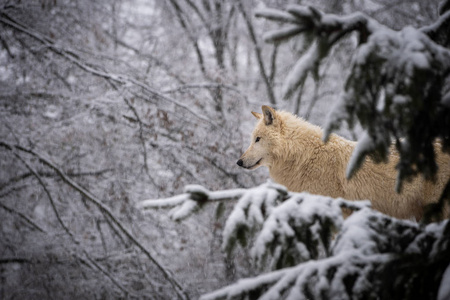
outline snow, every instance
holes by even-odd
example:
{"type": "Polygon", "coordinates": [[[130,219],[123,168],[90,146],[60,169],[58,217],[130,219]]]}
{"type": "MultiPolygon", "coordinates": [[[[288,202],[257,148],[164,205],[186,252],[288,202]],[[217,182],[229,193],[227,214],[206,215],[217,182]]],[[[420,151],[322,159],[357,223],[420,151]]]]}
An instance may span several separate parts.
{"type": "Polygon", "coordinates": [[[364,254],[369,254],[377,252],[377,242],[373,240],[376,234],[370,227],[366,222],[369,215],[373,214],[373,212],[366,208],[352,214],[345,222],[340,235],[336,238],[335,244],[333,248],[333,253],[337,254],[339,253],[350,252],[356,249],[360,251],[364,254]]]}
{"type": "Polygon", "coordinates": [[[265,8],[258,8],[255,12],[255,16],[264,18],[276,21],[278,21],[290,23],[298,23],[298,19],[297,19],[289,13],[277,9],[273,9],[264,7],[265,8]]]}
{"type": "Polygon", "coordinates": [[[258,187],[247,190],[241,197],[227,220],[223,232],[224,242],[223,249],[230,251],[234,246],[235,242],[242,231],[246,232],[254,230],[261,226],[266,216],[271,213],[277,202],[280,201],[287,192],[285,188],[271,182],[269,182],[258,187]]]}
{"type": "MultiPolygon", "coordinates": [[[[247,227],[248,240],[253,233],[256,237],[251,250],[252,256],[257,264],[264,266],[264,259],[269,260],[266,264],[273,270],[280,265],[279,261],[284,255],[296,253],[293,257],[297,259],[292,267],[286,267],[250,278],[244,279],[214,292],[204,295],[200,299],[214,299],[231,298],[246,294],[264,287],[264,291],[259,299],[306,299],[307,295],[311,295],[315,298],[322,298],[326,295],[339,295],[343,299],[347,299],[349,288],[354,295],[369,295],[378,291],[372,289],[374,282],[368,279],[379,267],[396,258],[398,254],[409,254],[434,255],[422,246],[431,241],[436,248],[440,245],[439,241],[447,225],[447,221],[422,227],[415,222],[404,220],[397,220],[370,209],[367,201],[350,201],[303,193],[289,193],[283,196],[283,202],[273,202],[280,197],[275,194],[271,195],[272,185],[268,183],[252,189],[242,195],[227,221],[224,233],[224,248],[228,248],[227,243],[237,240],[237,228],[247,227]],[[326,246],[320,243],[323,232],[327,226],[334,227],[338,233],[331,243],[331,252],[326,252],[326,246]],[[352,207],[357,210],[345,220],[342,219],[341,206],[352,207]],[[355,276],[355,282],[348,288],[341,283],[349,276],[355,276]],[[271,204],[269,213],[261,211],[263,204],[271,204]],[[313,243],[318,248],[322,247],[322,252],[317,256],[318,251],[311,247],[313,243]],[[307,244],[306,236],[312,237],[307,244]]],[[[449,289],[441,288],[440,294],[447,295],[449,289]]],[[[441,286],[448,280],[448,270],[441,286]]]]}
{"type": "Polygon", "coordinates": [[[264,34],[263,38],[265,42],[277,42],[281,41],[286,38],[292,37],[293,35],[297,34],[302,31],[302,27],[301,27],[297,25],[292,25],[290,26],[286,26],[280,29],[271,31],[264,34]]]}
{"type": "Polygon", "coordinates": [[[319,56],[318,58],[319,51],[318,47],[317,42],[314,42],[308,49],[306,53],[300,57],[289,74],[286,78],[283,84],[282,90],[282,94],[284,98],[289,98],[299,86],[302,86],[309,72],[313,72],[314,68],[318,62],[319,56]]]}
{"type": "MultiPolygon", "coordinates": [[[[302,193],[289,192],[283,187],[270,181],[254,188],[219,191],[213,192],[200,185],[190,185],[183,190],[187,193],[175,197],[154,201],[164,201],[176,207],[169,213],[173,219],[182,219],[201,208],[200,204],[213,198],[218,201],[239,199],[226,222],[223,232],[223,247],[229,254],[239,241],[244,245],[252,243],[251,254],[258,267],[269,267],[269,272],[252,278],[242,279],[231,285],[202,296],[201,299],[217,299],[237,297],[265,287],[260,299],[306,299],[308,294],[316,298],[338,294],[343,299],[350,299],[349,290],[354,295],[371,295],[378,292],[374,288],[375,283],[368,279],[375,272],[379,272],[379,267],[397,258],[398,254],[407,255],[434,255],[440,251],[440,239],[447,226],[447,222],[422,226],[413,221],[393,219],[371,209],[369,201],[352,201],[302,193]],[[354,212],[345,221],[342,216],[341,207],[353,208],[354,212]],[[342,284],[349,275],[356,280],[349,287],[342,284]],[[331,234],[330,227],[338,233],[333,240],[326,233],[331,234]],[[193,195],[205,195],[208,199],[200,198],[192,201],[193,195]],[[423,246],[433,242],[431,250],[423,246]],[[293,267],[285,266],[289,260],[293,267]]],[[[441,287],[448,282],[448,270],[443,278],[440,291],[441,299],[447,295],[448,289],[441,287]]]]}
{"type": "Polygon", "coordinates": [[[438,293],[437,300],[446,300],[450,299],[450,265],[449,265],[443,275],[438,293]]]}
{"type": "Polygon", "coordinates": [[[184,219],[189,216],[195,211],[198,209],[198,202],[193,200],[185,200],[181,206],[173,208],[174,209],[170,210],[169,215],[173,220],[178,221],[184,219]]]}
{"type": "Polygon", "coordinates": [[[259,276],[258,276],[256,281],[255,278],[241,279],[234,284],[226,287],[204,295],[200,297],[200,300],[221,299],[226,297],[228,299],[243,294],[247,291],[250,291],[260,286],[261,285],[270,284],[280,279],[286,273],[286,269],[282,270],[273,272],[259,276]]]}
{"type": "MultiPolygon", "coordinates": [[[[7,66],[1,65],[0,68],[0,81],[6,81],[13,76],[13,72],[10,67],[9,69],[7,66]]],[[[0,60],[1,62],[1,57],[0,60]]]]}
{"type": "MultiPolygon", "coordinates": [[[[333,220],[339,206],[365,207],[360,203],[321,199],[308,195],[289,194],[285,189],[272,183],[250,190],[233,188],[254,186],[268,178],[266,171],[245,172],[237,170],[234,162],[240,154],[242,141],[251,130],[242,124],[253,120],[248,111],[260,106],[265,93],[253,54],[253,44],[242,31],[245,25],[238,13],[231,11],[225,58],[225,70],[218,70],[204,24],[209,24],[216,16],[205,14],[205,23],[195,16],[185,14],[188,30],[184,31],[164,8],[168,5],[140,0],[127,3],[87,2],[83,5],[53,6],[51,15],[39,6],[16,5],[5,12],[41,36],[49,33],[58,46],[38,42],[11,26],[2,25],[2,42],[11,48],[14,58],[10,58],[4,47],[0,51],[0,76],[2,95],[2,139],[28,147],[48,156],[66,172],[75,174],[74,179],[98,197],[150,252],[178,279],[191,297],[225,284],[225,265],[219,247],[221,221],[214,218],[212,203],[237,204],[230,221],[228,237],[236,239],[233,230],[245,227],[249,245],[253,247],[259,237],[262,243],[295,240],[292,245],[278,244],[272,255],[267,247],[268,268],[276,268],[273,257],[281,257],[286,249],[307,261],[317,256],[298,233],[308,233],[318,241],[322,226],[318,213],[326,212],[333,220]],[[192,92],[187,89],[166,93],[169,87],[189,87],[206,81],[224,85],[219,113],[209,89],[202,87],[192,92]],[[204,56],[205,74],[201,70],[189,37],[196,39],[204,56]],[[171,219],[181,220],[202,209],[198,214],[180,224],[171,222],[165,211],[147,212],[152,208],[168,208],[171,219]],[[143,201],[136,206],[148,213],[143,217],[132,207],[137,199],[163,198],[171,198],[143,201]],[[74,52],[71,59],[54,54],[52,50],[74,52]],[[124,101],[125,97],[135,109],[136,117],[124,101]],[[160,113],[168,113],[166,122],[160,118],[160,113]],[[232,94],[224,87],[234,85],[232,94]],[[193,181],[199,185],[182,187],[193,181]],[[98,170],[100,175],[88,175],[98,170]],[[142,169],[145,162],[149,170],[142,169]],[[111,24],[117,25],[115,33],[111,24]]],[[[36,298],[39,293],[50,293],[49,297],[58,298],[58,293],[74,296],[70,289],[84,293],[77,298],[118,298],[151,295],[156,298],[168,298],[170,288],[159,272],[146,272],[156,268],[137,251],[131,251],[128,242],[103,212],[94,208],[37,160],[23,156],[43,177],[45,184],[55,198],[57,211],[80,245],[75,246],[60,228],[39,183],[27,176],[28,170],[7,151],[1,151],[2,203],[15,209],[50,232],[46,239],[17,216],[0,209],[4,236],[12,246],[2,248],[3,253],[32,258],[28,270],[13,280],[7,276],[4,294],[21,293],[26,298],[36,298]],[[112,275],[109,279],[97,272],[86,272],[84,263],[66,268],[75,254],[88,253],[112,275]],[[111,282],[118,282],[131,292],[122,294],[111,282]],[[48,290],[43,289],[39,282],[48,282],[48,290]],[[144,289],[135,290],[136,283],[144,289]],[[30,283],[24,289],[22,282],[30,283]]],[[[283,277],[288,288],[309,276],[319,290],[327,289],[326,266],[333,266],[331,260],[306,262],[301,268],[284,269],[239,282],[243,290],[266,283],[269,287],[283,277]]],[[[319,101],[311,120],[318,123],[339,90],[342,73],[336,71],[336,62],[333,66],[320,96],[330,97],[319,101]]],[[[276,61],[275,93],[280,94],[281,78],[295,63],[291,47],[280,47],[276,61]]],[[[432,61],[420,51],[421,44],[411,44],[415,65],[422,68],[432,61]]],[[[266,10],[266,14],[292,24],[298,21],[289,13],[266,10]]],[[[338,17],[321,14],[323,23],[334,24],[339,18],[348,23],[361,15],[338,17]]],[[[313,69],[312,61],[299,61],[297,67],[299,77],[313,69]]],[[[237,260],[235,277],[246,276],[251,272],[237,260]]],[[[263,59],[268,59],[273,46],[260,44],[263,59]]],[[[258,40],[267,24],[255,22],[255,32],[258,40]]],[[[302,96],[302,105],[305,109],[309,96],[307,83],[302,96]]],[[[290,292],[291,297],[300,298],[302,289],[293,288],[290,292]]],[[[420,243],[413,243],[406,251],[420,251],[420,243]]],[[[278,101],[277,105],[288,108],[293,103],[278,101]]],[[[351,237],[339,238],[343,248],[351,237]]],[[[262,1],[245,5],[250,10],[262,1]]],[[[296,11],[311,16],[312,10],[296,11]]],[[[349,94],[358,92],[351,86],[349,94]]],[[[264,253],[257,245],[255,252],[264,253]]],[[[344,263],[342,256],[335,264],[344,263]]],[[[223,7],[233,6],[223,1],[223,7]]]]}
{"type": "MultiPolygon", "coordinates": [[[[184,193],[179,195],[163,199],[151,199],[139,201],[136,205],[137,208],[144,210],[162,208],[172,208],[169,213],[170,218],[175,221],[180,221],[188,217],[199,209],[206,202],[211,202],[229,200],[234,200],[244,194],[246,190],[242,189],[237,189],[212,192],[200,185],[187,185],[184,189],[184,193]]],[[[257,212],[252,212],[256,218],[257,216],[257,212]]]]}
{"type": "Polygon", "coordinates": [[[360,209],[369,206],[369,201],[349,201],[304,193],[295,193],[289,192],[283,202],[276,206],[278,200],[285,196],[278,194],[270,183],[248,190],[240,199],[227,220],[223,233],[224,242],[223,247],[226,251],[231,251],[243,232],[247,235],[259,230],[250,253],[259,266],[268,265],[274,267],[286,258],[286,253],[295,255],[288,257],[297,263],[313,258],[318,258],[319,253],[325,253],[325,248],[330,242],[331,237],[326,234],[331,227],[339,231],[343,222],[341,206],[353,207],[355,209],[360,209]],[[316,245],[311,248],[311,243],[316,245]],[[303,240],[308,236],[309,240],[303,240]]]}
{"type": "MultiPolygon", "coordinates": [[[[425,26],[424,25],[421,29],[421,31],[425,33],[432,32],[436,32],[443,24],[446,21],[450,18],[450,11],[446,11],[437,21],[432,24],[425,26]]],[[[444,5],[445,3],[445,1],[443,1],[439,4],[444,5]]]]}
{"type": "Polygon", "coordinates": [[[207,198],[209,195],[209,190],[208,190],[204,187],[200,185],[186,185],[184,189],[184,193],[194,194],[198,194],[205,195],[207,198]]]}
{"type": "MultiPolygon", "coordinates": [[[[352,75],[347,78],[344,92],[327,118],[324,137],[325,140],[332,131],[339,127],[343,120],[347,120],[352,128],[355,124],[355,117],[367,129],[360,138],[347,168],[346,174],[349,179],[363,162],[366,155],[381,149],[386,154],[391,144],[391,137],[400,138],[408,141],[407,132],[415,132],[419,130],[420,124],[407,118],[393,118],[401,114],[413,110],[421,111],[424,106],[420,101],[431,101],[430,87],[440,85],[440,75],[450,64],[450,51],[432,42],[428,36],[421,31],[412,27],[405,27],[399,31],[394,31],[385,27],[379,26],[369,37],[367,42],[358,47],[352,59],[352,75]],[[373,108],[375,104],[376,110],[373,114],[368,114],[373,108]],[[420,87],[416,84],[421,81],[420,87]]],[[[400,188],[401,181],[398,182],[400,188]]]]}
{"type": "Polygon", "coordinates": [[[360,137],[348,163],[346,171],[346,176],[349,180],[353,175],[359,168],[362,164],[364,160],[366,154],[374,150],[376,145],[373,140],[365,130],[361,137],[360,137]]]}
{"type": "Polygon", "coordinates": [[[157,208],[172,207],[181,204],[189,199],[189,195],[187,194],[181,194],[176,196],[164,199],[153,200],[153,199],[144,200],[137,203],[136,206],[139,209],[153,208],[157,208]]]}
{"type": "MultiPolygon", "coordinates": [[[[357,252],[346,252],[338,256],[331,257],[317,261],[313,260],[306,262],[291,268],[287,268],[250,278],[240,280],[236,283],[211,293],[204,295],[199,299],[203,300],[222,299],[230,299],[234,297],[248,293],[260,287],[270,286],[259,299],[262,300],[277,300],[282,298],[295,300],[298,299],[307,299],[306,295],[304,291],[305,284],[311,284],[310,292],[314,297],[314,299],[322,299],[324,294],[329,296],[334,295],[339,295],[341,299],[345,299],[346,293],[345,287],[342,283],[344,277],[350,274],[354,275],[365,271],[364,266],[368,265],[369,268],[380,263],[385,263],[390,259],[390,255],[367,256],[357,252]],[[331,284],[326,279],[331,269],[337,269],[331,284]],[[333,294],[329,294],[329,290],[333,290],[333,294]],[[363,266],[362,268],[354,266],[363,266]]],[[[371,282],[358,281],[355,289],[366,288],[371,282]]]]}
{"type": "Polygon", "coordinates": [[[58,119],[62,112],[62,108],[55,105],[48,105],[46,110],[44,114],[45,117],[51,119],[58,119]]]}

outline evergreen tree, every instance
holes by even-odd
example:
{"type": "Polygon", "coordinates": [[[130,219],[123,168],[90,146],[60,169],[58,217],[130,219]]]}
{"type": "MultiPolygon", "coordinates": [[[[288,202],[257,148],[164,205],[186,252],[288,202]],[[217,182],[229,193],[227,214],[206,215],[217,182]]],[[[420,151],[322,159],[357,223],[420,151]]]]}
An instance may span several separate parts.
{"type": "MultiPolygon", "coordinates": [[[[421,223],[396,219],[371,210],[368,203],[290,192],[275,184],[268,183],[252,189],[211,192],[199,186],[189,186],[183,196],[157,202],[143,202],[142,207],[175,206],[171,213],[175,219],[184,218],[207,202],[239,199],[224,228],[224,250],[230,254],[238,243],[244,247],[251,245],[251,253],[257,266],[264,272],[255,277],[241,280],[234,284],[205,295],[201,299],[448,299],[450,295],[450,221],[425,224],[438,213],[450,195],[449,182],[441,197],[440,203],[428,211],[426,219],[421,223]],[[353,214],[344,220],[341,213],[342,208],[354,210],[353,214]]],[[[432,181],[437,169],[434,156],[434,147],[441,147],[445,152],[450,150],[450,50],[450,1],[444,1],[440,8],[440,18],[432,25],[417,29],[409,26],[395,32],[361,13],[344,16],[325,14],[311,7],[291,6],[284,10],[262,9],[257,16],[282,23],[282,27],[265,34],[265,42],[279,43],[307,35],[307,50],[294,65],[283,86],[284,97],[289,98],[304,84],[307,76],[317,77],[322,62],[336,45],[351,34],[357,34],[358,41],[343,92],[326,125],[326,137],[346,120],[353,127],[357,120],[365,130],[352,159],[347,174],[350,178],[369,154],[380,162],[386,159],[393,139],[401,157],[398,167],[398,191],[401,191],[401,182],[413,176],[424,176],[432,181]]]]}

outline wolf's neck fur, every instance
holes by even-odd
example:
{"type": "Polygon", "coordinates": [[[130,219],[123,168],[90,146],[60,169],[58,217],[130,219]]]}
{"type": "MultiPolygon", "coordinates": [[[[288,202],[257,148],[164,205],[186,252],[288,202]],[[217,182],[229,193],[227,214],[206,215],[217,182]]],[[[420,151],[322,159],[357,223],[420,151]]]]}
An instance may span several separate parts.
{"type": "Polygon", "coordinates": [[[345,139],[336,135],[331,135],[329,140],[326,144],[322,141],[323,131],[320,127],[314,125],[289,113],[283,112],[279,112],[280,120],[282,120],[281,128],[282,142],[273,149],[274,161],[269,170],[271,177],[277,182],[284,185],[289,189],[295,191],[307,191],[312,193],[329,195],[335,197],[342,197],[341,189],[342,183],[340,178],[343,178],[345,173],[345,165],[349,159],[355,143],[345,139]],[[334,177],[335,182],[322,182],[323,175],[331,170],[342,173],[334,177]]]}
{"type": "MultiPolygon", "coordinates": [[[[405,182],[401,194],[395,194],[395,188],[397,173],[395,167],[399,159],[393,147],[387,163],[375,164],[370,158],[366,159],[361,169],[348,181],[345,176],[345,170],[356,143],[333,134],[325,145],[322,141],[323,131],[317,126],[313,125],[286,112],[278,112],[279,130],[279,135],[271,150],[272,162],[268,166],[271,178],[294,192],[308,192],[328,196],[335,198],[340,197],[351,200],[368,199],[372,201],[372,207],[377,210],[399,218],[406,218],[415,217],[418,221],[422,215],[424,205],[438,200],[450,175],[450,155],[443,153],[440,148],[436,146],[436,160],[439,166],[436,183],[427,182],[421,177],[414,178],[412,182],[405,182]]],[[[444,216],[448,217],[450,208],[446,207],[444,216]]]]}

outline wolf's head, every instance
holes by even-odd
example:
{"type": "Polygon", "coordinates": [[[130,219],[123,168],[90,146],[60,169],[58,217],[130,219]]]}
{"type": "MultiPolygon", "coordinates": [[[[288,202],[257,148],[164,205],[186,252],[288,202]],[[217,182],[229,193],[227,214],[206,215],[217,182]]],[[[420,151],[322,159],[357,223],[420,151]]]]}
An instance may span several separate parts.
{"type": "Polygon", "coordinates": [[[262,106],[262,113],[251,112],[259,120],[252,134],[252,140],[249,147],[237,162],[238,166],[248,169],[255,169],[261,166],[265,166],[270,167],[274,159],[273,150],[279,138],[281,131],[281,121],[277,113],[273,108],[266,106],[262,106]]]}

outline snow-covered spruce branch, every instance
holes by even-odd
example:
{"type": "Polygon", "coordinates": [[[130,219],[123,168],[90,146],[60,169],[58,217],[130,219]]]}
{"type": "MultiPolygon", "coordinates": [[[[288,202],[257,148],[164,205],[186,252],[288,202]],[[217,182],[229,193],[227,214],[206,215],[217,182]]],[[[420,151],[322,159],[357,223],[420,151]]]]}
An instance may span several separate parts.
{"type": "MultiPolygon", "coordinates": [[[[330,253],[324,257],[299,263],[254,277],[240,280],[234,284],[202,296],[202,300],[225,299],[242,299],[248,297],[260,299],[335,299],[391,299],[393,290],[402,299],[414,299],[414,292],[419,296],[424,295],[429,299],[435,299],[439,288],[432,290],[426,277],[431,277],[419,271],[419,275],[413,275],[418,269],[432,272],[439,282],[447,280],[444,276],[441,280],[450,260],[446,254],[449,250],[448,236],[450,227],[449,221],[438,224],[433,224],[423,227],[413,222],[394,219],[370,209],[364,208],[354,213],[342,223],[342,228],[330,246],[330,253]],[[403,262],[417,260],[411,270],[403,268],[403,262]],[[392,271],[398,277],[394,282],[390,276],[382,276],[392,271]],[[413,288],[406,288],[406,282],[411,286],[418,284],[413,288]]],[[[292,230],[290,226],[304,222],[299,209],[292,213],[297,219],[288,222],[269,225],[264,224],[265,227],[279,227],[279,232],[274,231],[273,237],[292,230]]],[[[277,246],[292,245],[292,249],[282,249],[301,256],[305,250],[294,242],[278,239],[277,246]]],[[[317,223],[316,230],[323,224],[317,223]]],[[[441,290],[445,288],[441,282],[441,290]]],[[[265,223],[270,223],[268,219],[265,223]]]]}
{"type": "MultiPolygon", "coordinates": [[[[244,299],[246,295],[259,295],[258,300],[273,300],[286,299],[290,300],[303,299],[333,299],[332,295],[345,295],[344,286],[330,293],[329,289],[339,287],[340,281],[347,277],[361,275],[365,272],[367,273],[374,272],[378,266],[389,261],[390,256],[386,254],[382,255],[370,256],[348,252],[345,254],[320,260],[312,260],[296,266],[275,271],[263,274],[253,278],[240,279],[237,283],[204,295],[199,299],[204,300],[233,299],[244,299]],[[329,282],[327,281],[329,274],[334,277],[329,282]]],[[[375,295],[368,290],[366,292],[369,299],[375,295]]]]}
{"type": "Polygon", "coordinates": [[[33,150],[24,147],[20,145],[12,145],[3,141],[0,141],[0,147],[8,150],[14,153],[21,152],[27,153],[35,157],[44,165],[56,172],[62,180],[64,182],[82,195],[86,199],[97,207],[108,219],[111,222],[117,227],[119,231],[127,237],[129,241],[142,251],[147,258],[157,267],[172,286],[180,299],[189,299],[189,297],[182,287],[166,268],[164,268],[160,262],[156,259],[144,245],[137,240],[134,236],[106,205],[103,204],[101,200],[96,197],[87,190],[68,177],[62,170],[48,159],[33,150]]]}
{"type": "Polygon", "coordinates": [[[300,33],[315,34],[313,35],[324,37],[331,46],[345,35],[351,32],[356,31],[365,36],[370,34],[382,26],[376,21],[361,13],[354,13],[347,16],[339,16],[332,14],[326,14],[310,6],[288,5],[285,11],[274,9],[270,9],[266,8],[257,10],[255,16],[271,20],[289,24],[285,27],[268,32],[264,36],[264,41],[273,43],[284,42],[300,33]]]}
{"type": "Polygon", "coordinates": [[[305,260],[316,259],[323,255],[329,255],[329,248],[333,232],[340,231],[343,221],[342,208],[347,208],[353,210],[359,210],[370,206],[370,201],[350,201],[339,198],[335,199],[328,197],[303,193],[288,192],[285,187],[272,183],[268,183],[249,190],[242,195],[226,222],[223,234],[224,239],[223,248],[229,255],[238,243],[245,247],[256,235],[251,252],[253,257],[258,266],[262,267],[267,266],[272,269],[295,265],[305,260]]]}
{"type": "MultiPolygon", "coordinates": [[[[271,206],[275,205],[275,201],[281,202],[300,194],[288,192],[285,187],[269,181],[257,187],[249,189],[234,189],[218,191],[210,191],[204,187],[199,185],[189,185],[184,188],[184,193],[171,197],[163,199],[150,199],[140,201],[137,205],[138,208],[144,210],[166,208],[172,208],[169,213],[172,219],[179,221],[188,217],[199,209],[205,204],[214,202],[239,200],[240,205],[248,205],[255,199],[262,198],[256,201],[270,201],[271,206]]],[[[347,208],[353,210],[358,210],[371,204],[367,201],[350,201],[342,199],[336,199],[337,205],[343,208],[347,208]]],[[[263,204],[257,204],[260,206],[263,204]]],[[[267,207],[261,209],[267,209],[267,207]]]]}
{"type": "Polygon", "coordinates": [[[312,39],[304,55],[299,58],[284,82],[283,91],[284,98],[290,97],[304,85],[307,76],[311,75],[316,79],[321,64],[332,48],[344,37],[354,31],[359,35],[359,42],[353,55],[349,75],[346,79],[343,93],[329,116],[325,128],[324,140],[346,120],[351,128],[359,121],[366,133],[355,151],[347,172],[348,179],[358,170],[367,155],[376,154],[374,158],[378,161],[385,160],[390,152],[393,138],[400,155],[397,191],[401,191],[402,180],[423,173],[427,179],[434,179],[437,169],[434,148],[450,149],[450,141],[448,137],[450,108],[447,103],[450,95],[446,86],[450,75],[450,50],[444,47],[449,41],[448,27],[450,23],[450,14],[448,10],[442,10],[440,18],[432,25],[418,29],[406,27],[399,31],[391,30],[364,14],[356,13],[346,16],[326,14],[312,7],[300,6],[288,6],[286,10],[264,9],[257,11],[256,16],[283,23],[281,28],[268,32],[265,36],[265,42],[277,43],[287,41],[300,35],[306,35],[312,39]],[[441,145],[432,145],[436,138],[441,139],[441,145]]]}
{"type": "Polygon", "coordinates": [[[282,186],[270,182],[254,188],[212,192],[200,186],[187,186],[183,194],[166,199],[141,201],[138,206],[142,208],[172,208],[171,215],[174,219],[185,218],[208,202],[238,200],[227,220],[223,233],[223,249],[230,253],[239,242],[242,246],[251,245],[251,254],[257,266],[270,272],[252,278],[242,279],[236,283],[205,295],[200,299],[239,299],[248,297],[262,299],[329,299],[337,295],[343,299],[360,299],[391,298],[392,293],[400,293],[400,298],[411,299],[411,294],[429,295],[436,296],[438,289],[429,289],[430,281],[435,280],[440,283],[450,260],[447,254],[450,249],[448,238],[450,231],[450,222],[446,222],[424,226],[411,221],[395,219],[372,210],[368,201],[352,201],[302,193],[290,193],[282,186]],[[436,274],[434,280],[421,271],[411,279],[411,270],[403,268],[403,263],[415,261],[413,268],[414,272],[422,269],[436,274]],[[344,206],[355,211],[344,221],[341,210],[344,206]],[[383,275],[391,272],[397,274],[398,280],[394,281],[383,275]],[[403,287],[412,282],[419,290],[412,291],[403,287]]]}
{"type": "Polygon", "coordinates": [[[308,259],[316,259],[323,253],[328,256],[332,233],[342,227],[343,218],[341,208],[347,208],[353,210],[359,210],[370,206],[370,201],[352,201],[302,193],[296,193],[288,192],[286,188],[273,182],[269,182],[254,188],[229,190],[211,192],[201,186],[195,185],[186,186],[184,194],[165,199],[141,201],[137,206],[142,209],[172,208],[169,214],[175,220],[180,220],[187,217],[207,203],[221,201],[238,200],[226,222],[223,234],[224,239],[223,248],[229,255],[238,243],[245,247],[252,240],[252,236],[259,232],[253,246],[252,255],[259,266],[268,265],[272,268],[280,268],[280,266],[293,265],[308,259]]]}
{"type": "Polygon", "coordinates": [[[264,36],[265,41],[271,43],[278,43],[286,41],[300,34],[315,36],[315,40],[310,44],[308,50],[295,64],[292,70],[286,79],[282,91],[284,98],[290,98],[298,89],[302,87],[308,74],[318,74],[318,69],[322,61],[329,53],[331,49],[341,38],[354,31],[358,32],[360,36],[360,40],[364,42],[365,38],[382,25],[360,13],[356,13],[348,16],[338,16],[329,14],[325,14],[312,7],[291,5],[284,11],[273,9],[261,9],[256,12],[256,16],[287,24],[282,28],[267,32],[264,36]]]}

